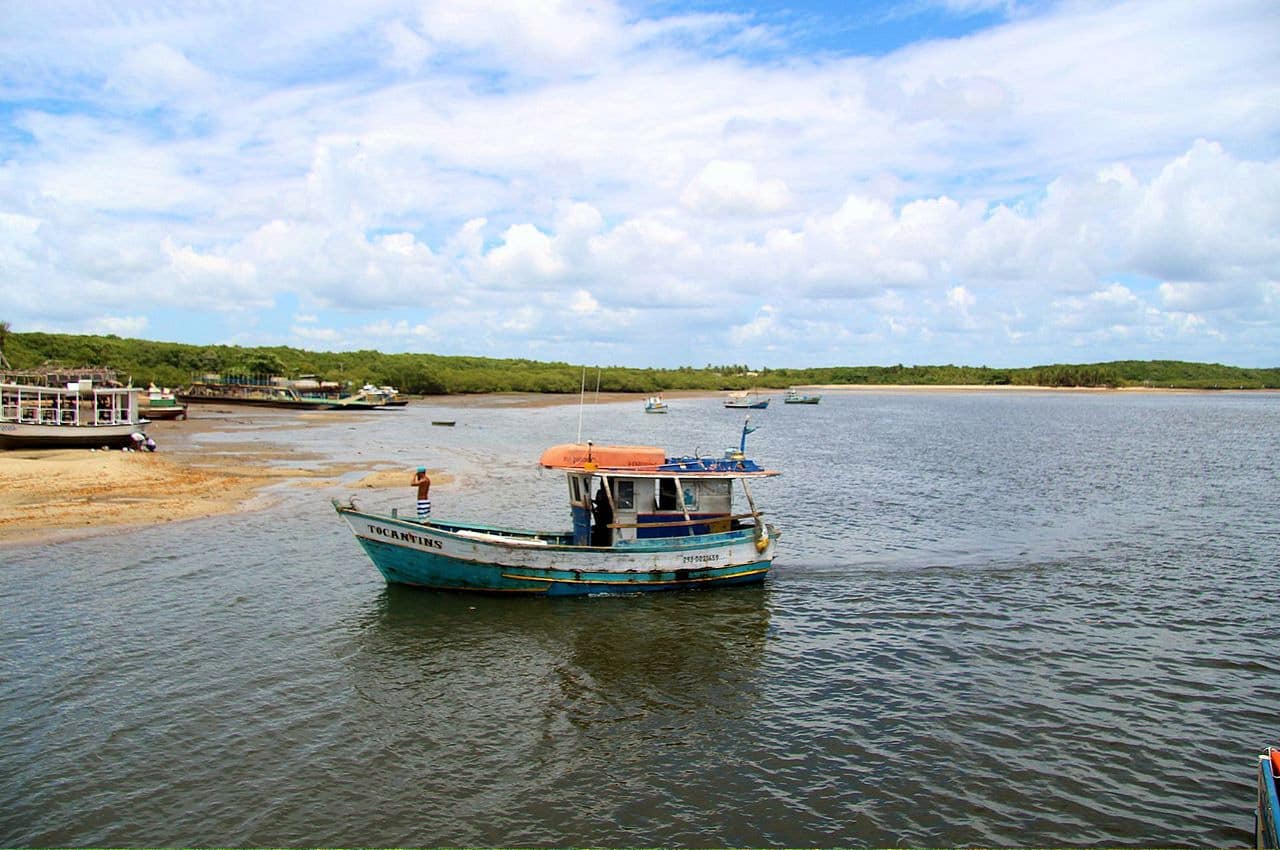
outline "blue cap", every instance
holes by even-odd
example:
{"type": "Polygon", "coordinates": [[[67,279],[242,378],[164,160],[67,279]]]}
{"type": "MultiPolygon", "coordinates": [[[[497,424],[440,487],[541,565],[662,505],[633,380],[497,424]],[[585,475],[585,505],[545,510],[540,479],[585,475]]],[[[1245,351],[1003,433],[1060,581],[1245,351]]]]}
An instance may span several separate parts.
{"type": "Polygon", "coordinates": [[[426,470],[425,466],[419,466],[416,471],[420,473],[422,473],[426,472],[426,470]]]}

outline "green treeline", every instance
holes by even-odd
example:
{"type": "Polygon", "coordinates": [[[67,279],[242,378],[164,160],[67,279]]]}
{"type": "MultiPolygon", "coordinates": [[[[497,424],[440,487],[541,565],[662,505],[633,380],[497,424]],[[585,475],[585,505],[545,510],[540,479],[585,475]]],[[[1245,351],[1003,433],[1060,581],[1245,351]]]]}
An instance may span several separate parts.
{"type": "MultiPolygon", "coordinates": [[[[504,392],[578,393],[583,381],[583,364],[427,354],[386,354],[378,351],[316,352],[287,347],[206,346],[102,336],[11,332],[6,325],[1,350],[13,369],[31,369],[51,361],[66,366],[96,366],[112,368],[138,385],[181,386],[204,374],[295,377],[309,375],[358,387],[363,384],[392,385],[411,394],[454,394],[504,392]]],[[[586,389],[611,392],[651,393],[674,390],[780,389],[794,384],[931,385],[1009,385],[1062,387],[1106,387],[1147,386],[1165,388],[1232,389],[1280,388],[1280,368],[1256,369],[1176,361],[1119,361],[1093,364],[1058,364],[1012,369],[947,365],[830,367],[750,370],[745,364],[706,365],[700,368],[652,369],[587,365],[586,389]]]]}

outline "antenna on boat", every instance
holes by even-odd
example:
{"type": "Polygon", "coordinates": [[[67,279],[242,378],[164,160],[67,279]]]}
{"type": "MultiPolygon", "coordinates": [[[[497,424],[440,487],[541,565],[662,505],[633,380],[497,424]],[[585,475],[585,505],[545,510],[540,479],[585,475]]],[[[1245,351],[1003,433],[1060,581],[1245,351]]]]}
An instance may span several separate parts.
{"type": "Polygon", "coordinates": [[[749,426],[750,418],[750,414],[745,418],[742,431],[739,450],[741,454],[745,455],[745,445],[747,435],[755,431],[758,427],[753,427],[749,426]]]}
{"type": "MultiPolygon", "coordinates": [[[[585,385],[587,368],[584,364],[582,375],[580,391],[580,397],[577,438],[575,442],[582,443],[582,429],[583,409],[585,401],[585,385]]],[[[602,368],[598,367],[597,374],[597,380],[595,392],[595,398],[593,404],[598,404],[602,368]]]]}
{"type": "Polygon", "coordinates": [[[583,366],[580,394],[580,398],[578,424],[577,436],[575,442],[581,444],[582,419],[585,396],[585,388],[586,366],[583,366]]]}

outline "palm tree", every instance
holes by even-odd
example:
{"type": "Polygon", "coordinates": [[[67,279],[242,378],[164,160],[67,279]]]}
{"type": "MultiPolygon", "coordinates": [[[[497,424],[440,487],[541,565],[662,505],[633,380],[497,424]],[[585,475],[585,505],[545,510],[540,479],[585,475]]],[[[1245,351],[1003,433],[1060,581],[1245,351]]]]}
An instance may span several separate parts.
{"type": "Polygon", "coordinates": [[[6,321],[0,321],[0,368],[11,368],[10,364],[4,356],[3,351],[5,341],[10,330],[10,324],[6,321]]]}

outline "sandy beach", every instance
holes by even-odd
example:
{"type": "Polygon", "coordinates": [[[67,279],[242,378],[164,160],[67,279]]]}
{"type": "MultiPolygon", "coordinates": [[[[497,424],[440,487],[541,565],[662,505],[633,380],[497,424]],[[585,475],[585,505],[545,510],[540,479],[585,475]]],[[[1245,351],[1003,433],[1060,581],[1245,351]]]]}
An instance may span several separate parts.
{"type": "MultiPolygon", "coordinates": [[[[378,465],[376,459],[363,458],[357,463],[292,466],[287,461],[316,461],[272,437],[272,424],[278,416],[260,408],[227,408],[206,414],[194,412],[188,421],[151,423],[147,429],[161,448],[155,453],[117,450],[63,449],[0,450],[0,547],[88,536],[147,525],[170,523],[269,506],[276,487],[321,487],[335,485],[341,475],[378,465]],[[198,447],[199,434],[234,428],[253,428],[254,440],[220,445],[216,453],[198,447]]],[[[411,470],[383,469],[365,475],[351,486],[358,488],[407,487],[411,470]]],[[[323,421],[314,414],[304,414],[288,424],[292,427],[323,421]]],[[[439,470],[432,470],[435,483],[447,484],[450,476],[439,470]]]]}
{"type": "MultiPolygon", "coordinates": [[[[331,463],[306,455],[272,435],[274,424],[281,422],[279,410],[231,405],[208,405],[194,408],[188,421],[153,421],[146,429],[160,447],[156,453],[117,450],[41,449],[0,451],[0,548],[109,533],[141,526],[184,521],[269,506],[279,488],[335,486],[343,475],[384,465],[378,458],[363,457],[356,463],[331,463]],[[250,429],[254,438],[234,443],[220,442],[216,454],[200,448],[198,437],[205,432],[250,429]],[[288,461],[308,461],[308,467],[290,465],[288,461]]],[[[426,397],[413,403],[472,408],[541,407],[579,402],[577,395],[511,393],[464,396],[426,397]]],[[[412,469],[375,469],[349,485],[352,489],[408,487],[412,469]]],[[[289,428],[331,421],[342,413],[304,413],[287,420],[289,428]]],[[[587,393],[587,403],[643,400],[643,393],[587,393]]],[[[453,478],[443,469],[429,469],[434,486],[447,487],[453,478]]],[[[704,393],[666,393],[668,397],[708,395],[704,393]]]]}
{"type": "MultiPolygon", "coordinates": [[[[153,421],[146,429],[160,447],[157,452],[77,449],[35,449],[0,451],[0,547],[90,536],[146,525],[177,522],[269,506],[278,487],[333,487],[345,474],[381,465],[377,458],[362,457],[358,463],[319,463],[323,459],[302,455],[293,447],[272,436],[273,424],[281,421],[278,410],[230,405],[209,405],[195,408],[187,421],[153,421]],[[199,447],[201,433],[250,429],[254,438],[234,443],[221,442],[215,454],[199,447]],[[306,468],[288,462],[309,461],[306,468]]],[[[540,407],[578,402],[578,395],[509,394],[427,397],[415,403],[477,408],[540,407]]],[[[412,469],[373,470],[350,485],[355,489],[408,487],[412,469]]],[[[290,428],[333,421],[335,413],[305,413],[287,421],[290,428]]],[[[643,399],[642,394],[599,393],[600,403],[643,399]]],[[[444,470],[430,469],[434,486],[448,486],[452,478],[444,470]]],[[[598,399],[588,392],[588,404],[598,399]]]]}

